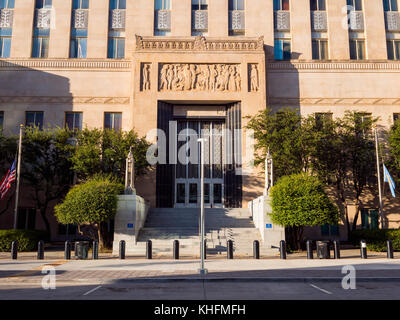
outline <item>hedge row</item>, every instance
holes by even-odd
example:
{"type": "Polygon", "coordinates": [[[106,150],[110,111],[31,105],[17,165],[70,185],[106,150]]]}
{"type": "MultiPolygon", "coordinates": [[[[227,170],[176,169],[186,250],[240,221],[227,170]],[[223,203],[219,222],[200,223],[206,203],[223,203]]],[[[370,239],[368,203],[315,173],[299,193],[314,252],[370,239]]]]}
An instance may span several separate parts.
{"type": "Polygon", "coordinates": [[[366,229],[361,230],[357,230],[353,231],[350,236],[350,239],[354,244],[359,245],[360,241],[364,239],[367,243],[367,249],[373,251],[379,252],[383,252],[387,250],[387,240],[392,240],[393,246],[394,251],[400,251],[400,229],[378,229],[374,230],[366,229]]]}
{"type": "Polygon", "coordinates": [[[23,251],[33,251],[37,250],[37,245],[40,240],[46,241],[49,237],[47,231],[29,230],[0,230],[0,252],[11,252],[11,245],[12,241],[17,240],[18,242],[18,251],[22,252],[23,251]]]}

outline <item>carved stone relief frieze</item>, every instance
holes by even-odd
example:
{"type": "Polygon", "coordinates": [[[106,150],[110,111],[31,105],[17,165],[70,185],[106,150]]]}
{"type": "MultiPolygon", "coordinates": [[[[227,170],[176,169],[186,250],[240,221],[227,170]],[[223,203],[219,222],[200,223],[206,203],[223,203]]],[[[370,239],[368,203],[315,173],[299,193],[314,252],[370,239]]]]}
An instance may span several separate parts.
{"type": "Polygon", "coordinates": [[[241,91],[241,73],[239,64],[173,64],[168,63],[164,64],[160,64],[159,77],[159,91],[190,91],[231,92],[237,92],[241,91]]]}

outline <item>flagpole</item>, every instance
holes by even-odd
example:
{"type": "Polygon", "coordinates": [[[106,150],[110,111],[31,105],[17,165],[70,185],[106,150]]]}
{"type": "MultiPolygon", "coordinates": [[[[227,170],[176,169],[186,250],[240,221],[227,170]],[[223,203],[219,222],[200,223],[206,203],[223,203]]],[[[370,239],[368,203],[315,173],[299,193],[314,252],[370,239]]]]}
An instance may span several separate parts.
{"type": "Polygon", "coordinates": [[[380,212],[381,218],[381,229],[384,229],[383,210],[382,198],[381,183],[380,169],[379,154],[378,141],[377,128],[375,128],[375,138],[376,152],[377,170],[378,181],[379,197],[380,212]]]}
{"type": "Polygon", "coordinates": [[[23,127],[24,127],[21,123],[20,128],[19,136],[18,155],[17,174],[16,193],[15,203],[14,214],[14,229],[17,229],[17,222],[18,208],[19,196],[20,176],[21,159],[22,149],[22,141],[23,127]]]}

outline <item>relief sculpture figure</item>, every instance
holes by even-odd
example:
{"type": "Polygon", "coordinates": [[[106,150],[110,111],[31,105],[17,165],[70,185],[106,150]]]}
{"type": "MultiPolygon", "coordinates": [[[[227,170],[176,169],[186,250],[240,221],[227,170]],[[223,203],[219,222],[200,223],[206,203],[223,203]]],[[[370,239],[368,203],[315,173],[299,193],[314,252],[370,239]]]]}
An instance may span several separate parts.
{"type": "Polygon", "coordinates": [[[160,80],[160,90],[167,89],[168,85],[167,78],[167,71],[169,68],[169,66],[167,65],[163,65],[163,66],[160,73],[161,73],[160,80]]]}
{"type": "Polygon", "coordinates": [[[252,64],[254,65],[251,65],[251,72],[250,76],[251,82],[251,91],[253,92],[257,92],[259,90],[259,86],[258,71],[256,65],[252,64]]]}
{"type": "Polygon", "coordinates": [[[150,90],[150,66],[149,64],[145,64],[143,67],[143,82],[142,87],[144,91],[149,90],[150,90]]]}

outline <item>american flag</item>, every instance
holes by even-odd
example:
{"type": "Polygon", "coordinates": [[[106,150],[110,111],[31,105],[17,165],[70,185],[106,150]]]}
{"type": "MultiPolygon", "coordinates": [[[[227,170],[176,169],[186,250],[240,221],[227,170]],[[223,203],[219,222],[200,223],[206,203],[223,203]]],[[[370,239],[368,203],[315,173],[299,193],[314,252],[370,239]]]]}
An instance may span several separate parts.
{"type": "Polygon", "coordinates": [[[15,167],[16,162],[15,159],[10,169],[5,176],[0,186],[0,200],[2,200],[5,196],[10,188],[11,188],[11,184],[16,178],[16,165],[15,167]]]}

